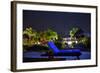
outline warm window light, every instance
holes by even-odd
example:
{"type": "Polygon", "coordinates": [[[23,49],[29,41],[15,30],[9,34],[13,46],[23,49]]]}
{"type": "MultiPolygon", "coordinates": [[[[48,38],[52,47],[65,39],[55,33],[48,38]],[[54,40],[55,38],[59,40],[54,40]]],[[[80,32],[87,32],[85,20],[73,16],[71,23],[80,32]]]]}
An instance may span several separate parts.
{"type": "Polygon", "coordinates": [[[78,41],[74,41],[77,43],[78,43],[78,41]]]}
{"type": "Polygon", "coordinates": [[[70,45],[72,44],[72,41],[69,41],[67,42],[69,46],[70,45]]]}
{"type": "Polygon", "coordinates": [[[40,42],[37,42],[37,44],[40,44],[40,42]]]}
{"type": "MultiPolygon", "coordinates": [[[[72,41],[69,41],[67,42],[69,46],[70,45],[74,42],[72,41]]],[[[75,41],[75,43],[78,43],[78,41],[75,41]]]]}

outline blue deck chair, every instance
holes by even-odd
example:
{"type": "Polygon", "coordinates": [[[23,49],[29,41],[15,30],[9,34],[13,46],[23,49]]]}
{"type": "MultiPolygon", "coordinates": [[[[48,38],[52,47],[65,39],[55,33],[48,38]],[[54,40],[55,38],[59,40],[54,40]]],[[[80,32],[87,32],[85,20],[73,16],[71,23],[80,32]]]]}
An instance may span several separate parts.
{"type": "Polygon", "coordinates": [[[77,48],[73,49],[69,48],[71,49],[61,50],[59,50],[56,46],[53,41],[49,41],[51,42],[48,42],[49,49],[52,50],[53,54],[53,56],[76,56],[78,60],[79,58],[80,60],[79,56],[81,55],[81,51],[78,49],[77,48]]]}

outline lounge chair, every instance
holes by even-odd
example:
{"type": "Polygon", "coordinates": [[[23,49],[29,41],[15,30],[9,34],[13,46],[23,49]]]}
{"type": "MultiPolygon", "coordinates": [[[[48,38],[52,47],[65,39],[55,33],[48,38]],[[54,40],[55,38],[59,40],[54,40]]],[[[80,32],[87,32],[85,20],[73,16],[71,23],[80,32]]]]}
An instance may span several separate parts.
{"type": "Polygon", "coordinates": [[[71,49],[60,50],[57,48],[53,41],[49,41],[51,42],[48,42],[49,49],[52,50],[53,53],[52,54],[48,53],[44,54],[49,56],[53,55],[51,56],[76,56],[78,60],[79,58],[80,60],[79,56],[81,55],[81,51],[80,50],[76,48],[73,49],[69,48],[71,49]]]}

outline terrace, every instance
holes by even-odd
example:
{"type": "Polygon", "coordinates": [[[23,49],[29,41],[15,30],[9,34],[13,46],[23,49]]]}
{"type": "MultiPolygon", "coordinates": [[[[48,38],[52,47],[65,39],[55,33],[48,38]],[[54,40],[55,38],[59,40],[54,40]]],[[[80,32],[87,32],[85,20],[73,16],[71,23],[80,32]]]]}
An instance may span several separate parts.
{"type": "Polygon", "coordinates": [[[48,61],[55,61],[70,60],[79,60],[75,57],[77,56],[59,56],[61,55],[55,56],[53,55],[53,51],[49,49],[48,45],[46,44],[50,41],[53,41],[55,44],[59,49],[60,50],[67,50],[71,49],[74,50],[76,48],[80,50],[81,51],[81,55],[79,56],[80,60],[89,59],[91,59],[91,55],[90,42],[89,37],[81,35],[79,35],[78,30],[72,34],[73,30],[76,31],[74,30],[79,28],[74,28],[71,30],[70,31],[70,37],[65,37],[67,38],[60,37],[59,39],[59,34],[57,34],[57,32],[50,29],[49,29],[45,31],[38,32],[35,30],[34,30],[30,27],[31,28],[26,28],[23,32],[23,62],[33,62],[48,61]],[[43,53],[44,54],[47,53],[52,54],[51,56],[45,55],[43,57],[43,53]],[[75,34],[78,33],[78,35],[75,34]]]}

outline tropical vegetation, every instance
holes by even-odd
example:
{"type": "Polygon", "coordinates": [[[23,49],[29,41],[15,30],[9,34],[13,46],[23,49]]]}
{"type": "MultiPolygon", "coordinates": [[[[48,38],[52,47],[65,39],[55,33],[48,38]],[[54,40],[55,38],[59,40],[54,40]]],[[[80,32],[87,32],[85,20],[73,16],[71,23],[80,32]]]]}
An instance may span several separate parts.
{"type": "MultiPolygon", "coordinates": [[[[54,41],[55,45],[59,48],[62,49],[66,47],[66,44],[68,47],[68,44],[67,43],[65,44],[62,40],[62,37],[58,35],[59,34],[55,31],[51,29],[48,29],[44,31],[38,31],[31,28],[33,27],[29,27],[23,30],[23,44],[24,48],[27,47],[33,47],[33,46],[38,49],[40,48],[38,47],[46,48],[47,49],[48,48],[47,43],[49,41],[54,41]]],[[[72,43],[69,45],[69,47],[74,48],[75,45],[77,44],[81,44],[80,43],[84,45],[86,48],[90,48],[90,44],[91,40],[90,42],[90,37],[88,37],[85,35],[84,34],[83,30],[77,27],[72,28],[69,32],[69,33],[71,40],[72,43]],[[77,43],[75,41],[73,40],[77,40],[77,43]]]]}

